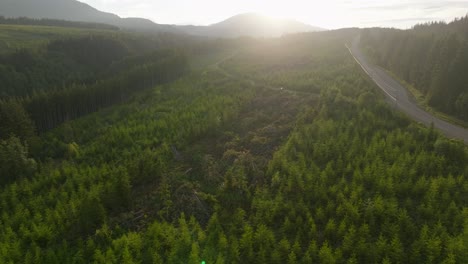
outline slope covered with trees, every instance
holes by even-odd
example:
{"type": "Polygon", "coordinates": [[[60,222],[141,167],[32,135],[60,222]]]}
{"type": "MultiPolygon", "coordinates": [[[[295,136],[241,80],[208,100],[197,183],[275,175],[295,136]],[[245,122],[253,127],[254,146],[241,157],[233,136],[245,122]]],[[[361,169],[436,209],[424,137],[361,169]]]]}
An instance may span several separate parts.
{"type": "Polygon", "coordinates": [[[0,15],[0,24],[11,25],[29,25],[48,26],[59,27],[87,29],[91,29],[114,30],[119,30],[118,26],[115,26],[104,24],[88,22],[76,22],[63,20],[47,19],[35,19],[23,17],[10,18],[6,18],[0,15]]]}
{"type": "MultiPolygon", "coordinates": [[[[152,38],[133,34],[108,31],[86,33],[86,35],[72,34],[49,39],[45,45],[38,44],[35,48],[24,48],[20,45],[13,51],[0,56],[0,80],[3,84],[0,88],[0,97],[14,96],[18,97],[31,96],[37,93],[63,89],[72,84],[92,83],[101,78],[113,64],[132,61],[136,65],[140,64],[138,58],[143,61],[145,56],[154,60],[155,56],[154,51],[168,48],[172,45],[163,41],[171,42],[170,37],[156,37],[152,38]],[[133,61],[128,57],[136,57],[133,61]]],[[[129,64],[127,68],[133,67],[129,64]]]]}
{"type": "MultiPolygon", "coordinates": [[[[276,40],[253,41],[200,71],[188,73],[178,80],[138,91],[128,101],[65,123],[30,141],[27,132],[2,139],[0,146],[0,178],[0,263],[199,263],[203,260],[210,263],[462,263],[467,259],[468,233],[468,154],[464,145],[444,138],[436,132],[413,123],[387,106],[380,92],[361,70],[343,45],[359,32],[355,30],[337,31],[289,36],[276,40]]],[[[108,77],[133,64],[130,58],[110,67],[108,77]]],[[[15,101],[8,101],[18,120],[26,114],[15,101]]],[[[23,120],[15,130],[26,132],[32,123],[23,120]]],[[[136,59],[141,62],[158,61],[159,55],[154,59],[136,59]]],[[[7,131],[11,127],[0,124],[0,131],[7,131]]]]}
{"type": "MultiPolygon", "coordinates": [[[[34,48],[20,48],[15,51],[0,56],[0,103],[5,120],[13,120],[17,123],[20,117],[23,121],[27,115],[32,119],[36,132],[42,132],[52,128],[64,122],[115,104],[125,102],[134,94],[144,89],[176,79],[186,72],[188,66],[186,57],[182,51],[175,48],[168,48],[173,41],[170,36],[149,37],[135,34],[106,31],[95,31],[84,35],[76,34],[56,39],[52,38],[44,45],[39,44],[34,48]],[[18,117],[16,108],[23,108],[28,114],[18,117]],[[15,109],[7,109],[14,105],[15,109]]],[[[10,126],[8,133],[20,135],[23,131],[14,131],[15,126],[10,126]]],[[[2,131],[0,138],[4,138],[9,135],[2,131]]]]}
{"type": "Polygon", "coordinates": [[[465,73],[468,66],[468,16],[447,24],[443,23],[433,23],[418,25],[410,30],[382,29],[372,29],[364,30],[361,35],[361,45],[370,56],[374,59],[376,63],[389,70],[405,81],[411,84],[423,94],[428,104],[438,110],[467,121],[468,117],[468,77],[465,73]]]}

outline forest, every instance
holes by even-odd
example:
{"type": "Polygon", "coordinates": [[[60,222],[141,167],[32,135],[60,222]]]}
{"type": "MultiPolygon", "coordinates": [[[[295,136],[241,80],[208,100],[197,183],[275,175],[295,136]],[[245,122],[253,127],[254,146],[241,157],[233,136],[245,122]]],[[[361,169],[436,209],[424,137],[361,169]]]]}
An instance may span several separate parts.
{"type": "Polygon", "coordinates": [[[372,29],[364,30],[361,35],[361,41],[367,53],[376,63],[395,74],[403,80],[412,85],[422,94],[426,103],[435,109],[468,122],[468,77],[465,73],[468,66],[468,15],[449,23],[435,22],[417,25],[410,30],[384,29],[372,29]]]}
{"type": "MultiPolygon", "coordinates": [[[[48,39],[1,54],[0,145],[0,263],[365,263],[466,263],[468,256],[468,151],[462,142],[447,139],[438,132],[413,121],[387,104],[383,94],[350,55],[345,45],[361,34],[364,43],[372,47],[371,37],[384,31],[346,29],[325,32],[293,34],[274,39],[208,40],[168,35],[148,36],[111,31],[61,35],[59,30],[48,39]]],[[[424,25],[413,30],[430,31],[436,25],[424,25]]],[[[378,51],[368,48],[378,61],[378,51]]]]}
{"type": "Polygon", "coordinates": [[[187,59],[182,50],[166,48],[164,44],[158,46],[156,41],[141,37],[136,38],[130,35],[106,33],[52,40],[38,50],[30,50],[21,48],[11,53],[0,55],[0,106],[2,118],[9,121],[1,125],[6,127],[0,130],[0,138],[5,138],[11,133],[18,135],[33,134],[33,131],[14,131],[13,128],[28,129],[20,126],[23,121],[25,114],[16,114],[26,112],[39,133],[55,127],[65,121],[70,120],[126,100],[133,94],[144,89],[173,80],[181,76],[187,69],[187,59]],[[9,124],[17,123],[14,127],[9,124]]]}
{"type": "Polygon", "coordinates": [[[81,22],[76,22],[63,20],[49,19],[33,19],[25,17],[13,18],[7,18],[0,16],[0,24],[11,25],[33,25],[40,26],[63,27],[69,28],[92,29],[115,30],[119,30],[119,28],[115,26],[104,24],[99,23],[81,22]]]}

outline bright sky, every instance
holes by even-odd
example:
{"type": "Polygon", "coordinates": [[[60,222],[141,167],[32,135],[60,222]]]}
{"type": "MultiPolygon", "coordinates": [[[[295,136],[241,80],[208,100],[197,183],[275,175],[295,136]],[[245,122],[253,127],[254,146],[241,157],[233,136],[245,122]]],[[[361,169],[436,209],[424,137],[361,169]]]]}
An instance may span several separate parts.
{"type": "Polygon", "coordinates": [[[457,17],[468,15],[468,0],[360,0],[356,1],[346,0],[253,0],[126,0],[78,0],[89,4],[102,11],[114,13],[122,17],[140,17],[150,19],[157,23],[170,24],[184,24],[207,25],[215,23],[237,14],[249,12],[256,12],[275,17],[290,18],[312,25],[330,29],[346,27],[371,27],[376,26],[389,27],[408,28],[417,23],[432,21],[450,21],[457,17]]]}

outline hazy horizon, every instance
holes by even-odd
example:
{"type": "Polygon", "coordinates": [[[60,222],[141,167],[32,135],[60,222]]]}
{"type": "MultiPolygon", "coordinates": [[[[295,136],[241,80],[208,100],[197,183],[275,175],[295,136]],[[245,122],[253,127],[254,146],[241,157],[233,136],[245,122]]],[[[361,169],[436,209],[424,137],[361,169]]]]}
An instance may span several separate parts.
{"type": "Polygon", "coordinates": [[[408,28],[418,23],[434,21],[444,21],[449,22],[455,18],[465,16],[468,12],[468,0],[431,0],[427,1],[415,0],[396,0],[380,1],[374,0],[356,1],[342,0],[316,1],[292,0],[287,2],[279,1],[274,2],[258,0],[221,1],[211,0],[190,1],[184,0],[160,1],[156,2],[149,0],[79,0],[103,11],[114,13],[122,17],[138,17],[150,19],[157,23],[182,25],[186,24],[199,25],[209,25],[241,13],[258,13],[273,17],[293,19],[311,25],[329,29],[348,27],[385,27],[408,28]]]}

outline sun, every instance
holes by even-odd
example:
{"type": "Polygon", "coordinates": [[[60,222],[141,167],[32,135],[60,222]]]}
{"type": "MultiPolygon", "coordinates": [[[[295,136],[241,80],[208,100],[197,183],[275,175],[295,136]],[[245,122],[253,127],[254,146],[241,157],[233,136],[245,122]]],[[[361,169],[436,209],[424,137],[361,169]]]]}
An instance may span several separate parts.
{"type": "Polygon", "coordinates": [[[262,14],[270,17],[284,19],[293,19],[304,23],[331,29],[342,27],[349,23],[351,19],[349,12],[347,12],[335,1],[304,1],[306,0],[297,1],[291,0],[293,1],[272,1],[267,4],[264,4],[252,6],[254,12],[262,14]]]}
{"type": "Polygon", "coordinates": [[[285,9],[283,5],[284,4],[279,3],[275,1],[270,2],[272,3],[261,5],[251,7],[253,12],[257,13],[274,18],[294,18],[294,14],[293,10],[290,10],[290,8],[285,9]]]}

